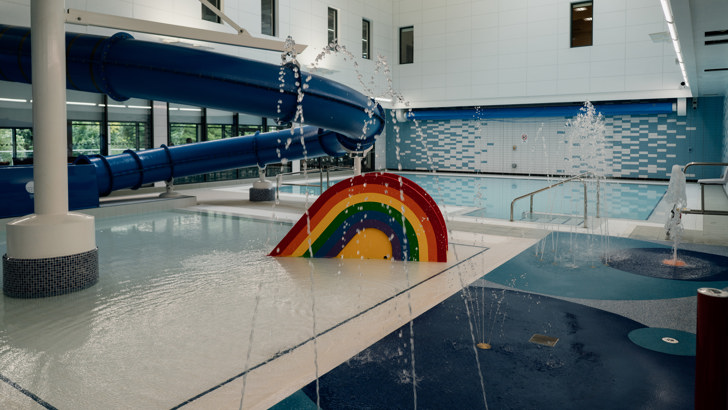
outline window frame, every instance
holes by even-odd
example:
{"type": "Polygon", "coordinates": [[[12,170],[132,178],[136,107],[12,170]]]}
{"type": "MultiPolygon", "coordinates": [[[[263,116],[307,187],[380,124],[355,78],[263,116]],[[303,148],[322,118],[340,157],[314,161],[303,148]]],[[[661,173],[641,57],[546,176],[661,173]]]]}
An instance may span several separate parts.
{"type": "Polygon", "coordinates": [[[594,39],[593,22],[594,11],[593,10],[593,1],[580,1],[576,2],[570,3],[570,48],[575,48],[593,46],[594,39]],[[575,25],[575,21],[579,21],[584,19],[585,21],[581,23],[584,27],[589,27],[584,33],[576,33],[575,31],[579,25],[575,25]],[[578,10],[579,7],[584,7],[589,8],[590,14],[591,15],[578,18],[574,14],[579,13],[586,10],[578,10]]]}
{"type": "Polygon", "coordinates": [[[367,60],[371,59],[371,21],[362,17],[362,58],[367,60]]]}
{"type": "Polygon", "coordinates": [[[261,34],[272,36],[277,36],[277,26],[276,22],[277,18],[277,9],[276,4],[277,0],[261,0],[261,34]],[[268,3],[270,6],[270,13],[266,19],[266,14],[264,14],[264,3],[268,3]],[[270,27],[270,32],[266,32],[264,29],[266,21],[270,27]]]}
{"type": "Polygon", "coordinates": [[[337,44],[339,40],[338,33],[339,35],[339,23],[338,10],[332,7],[328,7],[327,14],[327,44],[337,44]],[[333,11],[333,21],[331,17],[333,11]],[[333,28],[332,25],[332,20],[333,22],[333,28]]]}
{"type": "MultiPolygon", "coordinates": [[[[201,16],[202,20],[211,22],[221,24],[222,22],[221,18],[205,5],[206,4],[201,3],[201,16]]],[[[223,10],[223,0],[207,0],[215,6],[221,11],[223,10]]]]}
{"type": "Polygon", "coordinates": [[[399,27],[399,64],[414,64],[414,25],[399,27]],[[411,44],[409,44],[411,47],[411,53],[407,53],[405,48],[408,44],[404,42],[404,38],[403,34],[406,32],[411,32],[411,44]]]}

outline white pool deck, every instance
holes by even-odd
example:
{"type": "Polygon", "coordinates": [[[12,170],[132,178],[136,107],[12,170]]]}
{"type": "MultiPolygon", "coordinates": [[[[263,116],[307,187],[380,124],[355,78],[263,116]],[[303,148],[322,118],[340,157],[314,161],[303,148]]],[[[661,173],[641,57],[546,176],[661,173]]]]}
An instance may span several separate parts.
{"type": "MultiPolygon", "coordinates": [[[[6,380],[0,381],[0,409],[53,408],[95,409],[102,408],[161,408],[208,409],[239,408],[262,409],[270,407],[362,350],[536,243],[552,229],[664,241],[663,221],[593,220],[590,228],[462,217],[457,208],[444,208],[450,235],[450,250],[447,263],[407,263],[386,261],[277,258],[275,286],[246,286],[239,296],[256,315],[222,315],[222,323],[209,324],[209,316],[195,314],[195,306],[212,306],[216,300],[208,295],[186,300],[169,327],[155,330],[153,342],[139,349],[135,341],[151,332],[146,326],[158,319],[155,309],[140,309],[128,317],[128,322],[111,332],[114,338],[67,334],[74,330],[61,327],[51,336],[39,337],[37,326],[60,321],[75,305],[61,302],[5,300],[0,307],[5,326],[0,338],[0,357],[7,355],[0,373],[6,380]],[[48,317],[33,328],[18,325],[26,311],[45,309],[48,317]],[[186,355],[168,354],[165,345],[184,343],[186,355]],[[209,334],[179,339],[185,329],[198,329],[209,334]],[[291,306],[308,311],[303,317],[290,315],[291,306]],[[271,306],[285,294],[286,307],[271,306]],[[316,323],[314,332],[312,304],[315,300],[316,323]],[[24,360],[32,360],[37,366],[25,367],[24,360]],[[28,373],[27,368],[44,370],[28,373]]],[[[277,203],[255,203],[248,201],[245,185],[230,190],[230,186],[179,186],[180,199],[158,201],[156,192],[127,192],[104,201],[103,207],[88,212],[98,217],[137,213],[174,208],[268,220],[295,222],[314,199],[283,194],[277,203]]],[[[728,246],[728,217],[685,215],[686,241],[728,246]]],[[[699,189],[696,184],[688,184],[689,207],[698,208],[699,189]]]]}

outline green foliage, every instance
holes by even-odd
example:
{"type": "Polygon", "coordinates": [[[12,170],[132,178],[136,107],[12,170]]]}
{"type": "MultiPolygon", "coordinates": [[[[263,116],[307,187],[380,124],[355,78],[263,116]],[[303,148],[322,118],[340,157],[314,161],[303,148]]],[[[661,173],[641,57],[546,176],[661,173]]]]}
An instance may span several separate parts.
{"type": "Polygon", "coordinates": [[[0,162],[10,162],[12,159],[12,130],[7,128],[3,129],[0,129],[0,162]]]}
{"type": "Polygon", "coordinates": [[[147,140],[148,142],[147,126],[145,123],[137,122],[109,122],[109,154],[112,155],[120,153],[128,149],[137,151],[148,148],[147,140]]]}
{"type": "Polygon", "coordinates": [[[100,154],[101,136],[101,123],[92,121],[72,121],[72,156],[95,154],[100,154]]]}
{"type": "Polygon", "coordinates": [[[171,145],[181,145],[185,144],[189,142],[196,142],[198,133],[198,124],[173,123],[175,124],[170,124],[170,141],[171,145]]]}

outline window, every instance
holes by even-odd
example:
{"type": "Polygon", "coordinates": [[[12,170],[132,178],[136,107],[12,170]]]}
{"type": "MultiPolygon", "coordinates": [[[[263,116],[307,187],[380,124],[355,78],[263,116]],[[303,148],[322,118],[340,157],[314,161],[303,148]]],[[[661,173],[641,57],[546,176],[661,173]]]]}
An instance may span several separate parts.
{"type": "MultiPolygon", "coordinates": [[[[217,23],[221,23],[220,17],[204,4],[201,4],[202,9],[202,19],[208,21],[217,23]]],[[[209,0],[209,2],[219,10],[221,10],[221,4],[222,0],[209,0]]]]}
{"type": "Polygon", "coordinates": [[[275,0],[261,0],[261,33],[267,35],[274,36],[276,35],[275,18],[275,0]]]}
{"type": "Polygon", "coordinates": [[[336,43],[338,40],[338,11],[332,8],[328,8],[328,44],[336,43]]]}
{"type": "Polygon", "coordinates": [[[593,43],[593,2],[580,2],[571,4],[571,47],[591,46],[593,43]]]}
{"type": "Polygon", "coordinates": [[[182,145],[199,141],[200,128],[200,124],[180,123],[170,123],[170,130],[169,139],[171,145],[182,145]]]}
{"type": "Polygon", "coordinates": [[[362,19],[362,59],[371,59],[370,50],[370,21],[366,20],[367,19],[362,19]]]}
{"type": "Polygon", "coordinates": [[[70,121],[71,125],[72,143],[72,151],[69,155],[75,157],[81,155],[99,154],[101,149],[101,122],[93,121],[70,121]]]}
{"type": "Polygon", "coordinates": [[[0,165],[8,165],[12,162],[13,154],[13,130],[9,128],[0,128],[0,165]]]}
{"type": "Polygon", "coordinates": [[[32,163],[33,146],[32,129],[28,128],[0,128],[0,165],[7,165],[11,164],[18,165],[32,163]]]}
{"type": "Polygon", "coordinates": [[[114,155],[119,154],[128,149],[136,151],[145,149],[151,145],[150,139],[147,130],[147,124],[143,122],[126,121],[108,122],[109,134],[109,148],[108,146],[109,155],[114,155]]]}
{"type": "Polygon", "coordinates": [[[233,137],[233,124],[207,124],[207,140],[209,141],[223,139],[233,137]]]}
{"type": "Polygon", "coordinates": [[[414,62],[413,55],[414,45],[414,41],[413,26],[400,28],[399,49],[399,60],[400,64],[410,64],[414,62]]]}

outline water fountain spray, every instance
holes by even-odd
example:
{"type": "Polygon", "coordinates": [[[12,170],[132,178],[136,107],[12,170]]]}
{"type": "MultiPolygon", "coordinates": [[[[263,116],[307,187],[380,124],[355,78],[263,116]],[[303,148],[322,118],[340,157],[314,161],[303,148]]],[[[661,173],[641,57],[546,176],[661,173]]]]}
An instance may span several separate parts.
{"type": "Polygon", "coordinates": [[[666,259],[662,261],[663,264],[671,266],[681,267],[686,265],[684,261],[678,259],[677,254],[677,249],[684,227],[682,224],[682,210],[687,206],[686,183],[686,177],[680,165],[673,165],[667,192],[665,196],[666,200],[673,205],[667,216],[667,220],[665,224],[666,234],[673,242],[673,248],[672,259],[666,259]]]}

